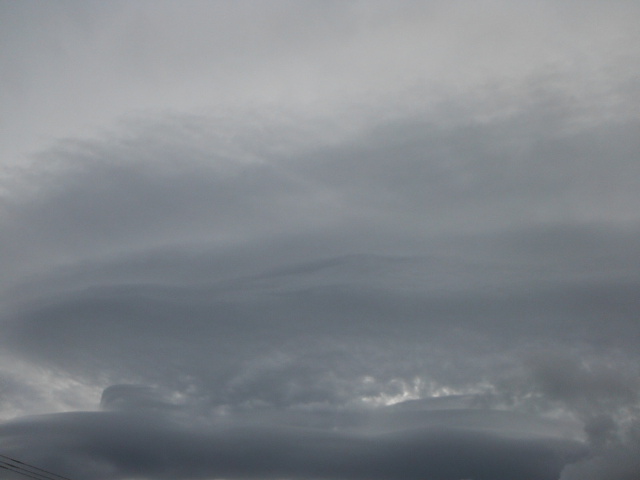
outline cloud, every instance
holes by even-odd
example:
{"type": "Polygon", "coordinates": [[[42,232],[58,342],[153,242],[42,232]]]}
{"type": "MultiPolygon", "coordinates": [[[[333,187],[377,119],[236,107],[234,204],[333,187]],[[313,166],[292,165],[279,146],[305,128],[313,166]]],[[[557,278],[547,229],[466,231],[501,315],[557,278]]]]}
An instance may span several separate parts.
{"type": "Polygon", "coordinates": [[[2,437],[12,445],[10,454],[28,456],[31,461],[49,465],[66,475],[88,478],[119,478],[133,476],[164,478],[179,476],[183,478],[233,477],[243,478],[288,476],[298,478],[421,478],[425,476],[436,479],[483,478],[530,476],[541,479],[555,479],[566,461],[582,454],[580,444],[559,439],[515,437],[506,436],[498,432],[446,427],[446,417],[437,427],[372,434],[315,428],[285,427],[267,424],[251,425],[235,425],[233,421],[223,418],[205,429],[184,427],[161,417],[133,415],[121,413],[76,413],[32,418],[6,424],[2,428],[2,437]]]}
{"type": "MultiPolygon", "coordinates": [[[[187,368],[190,376],[234,364],[244,350],[288,351],[314,334],[318,344],[346,341],[345,351],[358,336],[357,348],[371,353],[390,339],[412,342],[425,337],[457,342],[474,352],[491,351],[491,338],[502,338],[507,350],[534,339],[566,334],[565,325],[577,326],[590,346],[632,338],[637,276],[629,266],[637,251],[633,208],[637,199],[635,164],[626,157],[638,144],[631,128],[592,127],[558,135],[555,127],[536,121],[538,136],[530,136],[535,117],[551,115],[544,103],[538,109],[488,123],[467,121],[447,126],[415,118],[385,122],[340,139],[313,121],[303,143],[291,143],[288,138],[301,138],[286,121],[265,123],[268,136],[241,120],[228,124],[219,119],[172,117],[165,122],[140,125],[127,134],[98,141],[67,142],[45,155],[56,167],[14,191],[5,204],[3,247],[7,261],[5,282],[17,284],[16,278],[25,278],[8,305],[6,334],[15,349],[80,370],[94,361],[105,373],[150,368],[161,353],[169,370],[187,368]],[[602,166],[598,144],[609,145],[607,167],[602,166]],[[592,187],[615,191],[614,196],[597,198],[592,187]],[[602,329],[599,315],[607,315],[611,328],[602,329]],[[73,352],[57,348],[59,344],[74,345],[73,352]]],[[[433,346],[415,347],[428,360],[433,346]]]]}
{"type": "Polygon", "coordinates": [[[26,160],[25,151],[36,152],[60,138],[94,134],[96,129],[109,128],[116,119],[132,112],[167,111],[208,111],[260,104],[272,108],[292,107],[299,112],[333,112],[349,105],[368,104],[381,113],[416,104],[428,105],[445,97],[466,95],[497,81],[505,83],[513,98],[526,98],[516,85],[526,79],[545,78],[557,71],[562,77],[551,80],[567,97],[589,98],[602,112],[625,101],[616,95],[626,79],[634,78],[633,66],[637,60],[639,44],[632,19],[639,13],[633,2],[618,2],[604,9],[597,1],[568,6],[547,1],[519,3],[493,1],[481,8],[469,1],[454,5],[441,1],[392,3],[386,2],[331,2],[315,5],[280,0],[269,7],[242,2],[231,5],[192,2],[186,7],[168,2],[142,2],[132,5],[126,2],[68,8],[64,6],[33,6],[11,3],[3,5],[3,17],[12,19],[2,33],[5,92],[2,111],[10,113],[3,138],[6,162],[19,165],[26,160]],[[400,106],[389,100],[401,98],[400,106]]]}
{"type": "Polygon", "coordinates": [[[626,3],[568,5],[549,2],[515,4],[499,1],[486,4],[340,2],[317,5],[277,2],[269,6],[154,3],[87,5],[72,11],[65,7],[0,6],[13,21],[0,34],[11,55],[0,56],[1,74],[8,77],[11,122],[0,172],[0,349],[0,436],[12,455],[74,478],[264,478],[607,479],[637,471],[638,328],[639,180],[638,152],[636,7],[626,3]]]}
{"type": "MultiPolygon", "coordinates": [[[[377,413],[376,430],[364,430],[364,438],[323,428],[320,421],[295,412],[326,411],[331,416],[345,410],[443,394],[471,398],[455,409],[487,407],[535,412],[543,415],[558,415],[567,422],[551,443],[572,439],[571,452],[584,449],[577,440],[583,435],[597,461],[599,448],[611,448],[623,421],[613,413],[637,398],[634,370],[619,376],[620,356],[609,350],[615,344],[621,355],[634,356],[637,273],[628,264],[638,251],[632,205],[636,200],[634,165],[625,154],[636,147],[631,130],[599,128],[597,141],[608,138],[609,169],[602,167],[590,127],[558,136],[554,128],[539,126],[539,138],[514,146],[513,141],[531,130],[531,117],[541,112],[519,114],[509,119],[444,126],[416,118],[386,121],[343,137],[326,134],[334,129],[313,129],[302,142],[288,142],[286,128],[271,123],[268,139],[244,143],[257,130],[234,127],[242,141],[225,143],[216,131],[219,120],[174,117],[164,123],[138,125],[139,131],[97,141],[67,142],[44,154],[57,162],[48,175],[27,179],[7,197],[3,249],[16,260],[5,300],[3,348],[24,361],[61,371],[94,389],[104,388],[102,403],[112,413],[60,416],[26,422],[33,427],[60,430],[65,452],[49,452],[46,445],[32,447],[33,430],[20,433],[26,451],[44,451],[33,462],[84,476],[163,476],[165,472],[198,478],[207,475],[363,478],[372,475],[411,478],[429,473],[433,478],[558,478],[564,465],[579,459],[563,446],[549,447],[528,425],[523,440],[494,430],[504,421],[494,416],[479,432],[470,426],[477,422],[474,412],[455,425],[430,420],[416,432],[403,430],[425,421],[419,412],[402,420],[377,413]],[[193,426],[193,420],[234,412],[234,420],[222,433],[164,424],[167,416],[193,426]],[[154,454],[141,438],[166,438],[163,447],[180,451],[171,461],[154,454]],[[615,197],[594,200],[592,185],[614,185],[624,176],[615,197]],[[217,445],[187,459],[191,445],[217,445]],[[304,462],[283,460],[291,447],[304,462]],[[344,458],[325,444],[344,445],[344,458]],[[49,461],[53,457],[67,458],[71,467],[49,461]],[[519,367],[534,355],[530,372],[519,367]],[[575,357],[586,354],[591,363],[577,363],[575,357]],[[570,185],[564,183],[571,171],[578,178],[570,185]],[[160,423],[149,433],[148,418],[160,423]],[[100,432],[104,423],[110,426],[108,438],[100,432]]],[[[361,425],[358,415],[333,417],[332,426],[361,425]]]]}
{"type": "Polygon", "coordinates": [[[618,443],[602,451],[590,459],[567,467],[560,478],[563,480],[570,480],[579,479],[596,480],[608,478],[614,478],[624,480],[635,478],[640,468],[640,464],[638,461],[638,454],[640,451],[637,438],[632,441],[628,441],[623,443],[618,443]]]}

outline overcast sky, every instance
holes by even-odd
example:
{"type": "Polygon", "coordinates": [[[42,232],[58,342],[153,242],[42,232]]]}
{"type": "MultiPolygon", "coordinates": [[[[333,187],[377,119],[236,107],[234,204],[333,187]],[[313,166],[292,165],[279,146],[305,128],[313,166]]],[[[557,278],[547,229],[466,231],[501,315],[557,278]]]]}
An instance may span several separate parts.
{"type": "MultiPolygon", "coordinates": [[[[77,480],[242,479],[353,480],[632,480],[640,474],[640,233],[640,3],[633,1],[158,1],[0,1],[0,453],[77,480]]],[[[0,469],[0,478],[22,478],[0,469]]]]}

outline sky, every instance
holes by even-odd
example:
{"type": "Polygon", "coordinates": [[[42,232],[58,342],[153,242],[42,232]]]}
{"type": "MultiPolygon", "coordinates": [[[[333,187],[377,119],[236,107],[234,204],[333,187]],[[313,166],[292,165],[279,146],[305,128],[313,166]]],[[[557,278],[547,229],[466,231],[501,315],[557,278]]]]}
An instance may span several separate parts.
{"type": "MultiPolygon", "coordinates": [[[[415,1],[48,1],[0,2],[0,453],[75,480],[632,480],[640,474],[640,113],[640,3],[631,0],[415,1]]],[[[0,478],[25,478],[0,469],[0,478]]]]}

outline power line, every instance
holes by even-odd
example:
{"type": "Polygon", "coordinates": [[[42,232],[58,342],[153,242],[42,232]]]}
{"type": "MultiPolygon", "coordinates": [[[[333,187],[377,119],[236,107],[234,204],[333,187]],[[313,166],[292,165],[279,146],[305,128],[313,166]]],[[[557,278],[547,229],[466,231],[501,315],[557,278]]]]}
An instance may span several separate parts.
{"type": "Polygon", "coordinates": [[[0,454],[0,457],[9,461],[0,460],[0,468],[37,480],[72,480],[67,477],[55,473],[35,466],[8,456],[0,454]]]}
{"type": "Polygon", "coordinates": [[[0,460],[0,468],[4,469],[35,480],[69,480],[67,478],[48,471],[11,458],[11,462],[8,462],[0,460]]]}
{"type": "Polygon", "coordinates": [[[0,468],[6,470],[37,480],[43,480],[50,479],[50,477],[43,477],[29,474],[24,471],[18,467],[10,466],[12,465],[5,463],[7,462],[0,462],[0,468]]]}

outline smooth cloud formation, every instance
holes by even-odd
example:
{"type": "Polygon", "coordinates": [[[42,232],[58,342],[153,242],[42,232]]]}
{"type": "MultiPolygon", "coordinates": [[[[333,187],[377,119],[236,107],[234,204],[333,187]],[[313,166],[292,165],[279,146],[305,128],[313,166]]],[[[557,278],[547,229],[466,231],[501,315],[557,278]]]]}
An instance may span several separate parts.
{"type": "MultiPolygon", "coordinates": [[[[66,94],[59,127],[35,118],[30,132],[10,138],[6,152],[20,152],[2,164],[0,219],[0,323],[0,452],[75,479],[258,478],[489,480],[501,479],[566,480],[635,479],[638,473],[638,286],[640,175],[640,119],[630,106],[638,99],[636,51],[629,4],[588,2],[581,6],[492,2],[486,11],[471,5],[356,3],[318,5],[277,2],[273,7],[158,3],[157,9],[142,3],[82,6],[73,18],[64,7],[2,6],[19,23],[6,32],[15,77],[45,118],[64,68],[79,72],[77,100],[66,94]],[[41,16],[51,9],[55,22],[37,35],[56,38],[61,49],[48,63],[38,59],[55,47],[22,43],[31,29],[23,19],[41,16]],[[57,139],[31,156],[30,136],[57,139]],[[72,110],[87,100],[96,113],[72,110]],[[91,122],[104,122],[108,129],[84,129],[91,122]],[[39,70],[53,75],[45,89],[39,70]],[[102,84],[105,98],[91,92],[102,84]]],[[[16,122],[33,114],[13,98],[16,122]]]]}
{"type": "Polygon", "coordinates": [[[416,429],[380,434],[363,434],[354,429],[348,432],[296,426],[282,426],[270,424],[235,426],[229,418],[220,420],[221,425],[185,428],[158,418],[127,414],[99,413],[66,414],[7,424],[2,436],[16,447],[30,450],[32,456],[65,460],[51,461],[61,471],[67,461],[82,478],[124,477],[181,478],[239,477],[244,478],[279,478],[283,477],[332,478],[423,478],[446,479],[471,477],[480,479],[530,477],[542,479],[556,479],[563,464],[584,454],[577,445],[566,441],[505,436],[489,431],[445,427],[448,418],[438,419],[440,413],[435,411],[436,423],[429,428],[416,429]]]}

